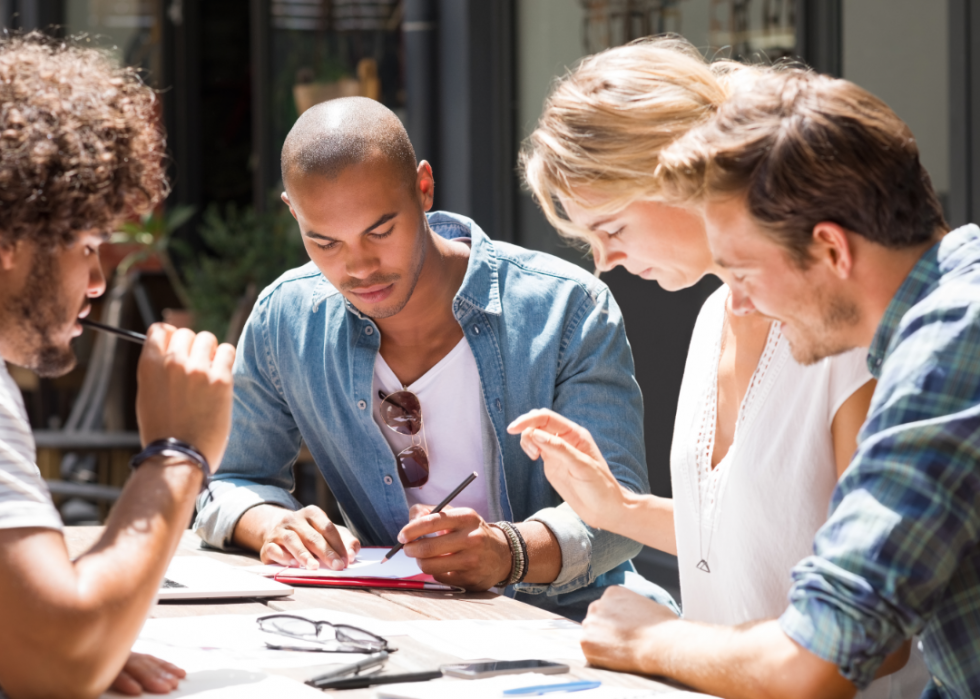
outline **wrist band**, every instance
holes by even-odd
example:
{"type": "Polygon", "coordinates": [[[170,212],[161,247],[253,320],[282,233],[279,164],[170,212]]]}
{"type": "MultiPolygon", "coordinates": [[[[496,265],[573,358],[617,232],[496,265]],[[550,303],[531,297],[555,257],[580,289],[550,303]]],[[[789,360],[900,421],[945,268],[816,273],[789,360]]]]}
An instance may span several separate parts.
{"type": "Polygon", "coordinates": [[[528,564],[528,555],[526,543],[517,527],[511,523],[502,521],[490,524],[501,530],[507,539],[511,551],[512,561],[511,573],[507,579],[497,583],[496,587],[503,587],[522,582],[526,576],[528,564]]]}
{"type": "Polygon", "coordinates": [[[154,441],[149,444],[139,453],[133,456],[129,463],[131,469],[136,469],[145,461],[156,456],[168,456],[185,457],[197,465],[202,472],[204,477],[202,482],[201,493],[209,489],[211,470],[206,457],[190,444],[173,438],[167,438],[154,441]]]}

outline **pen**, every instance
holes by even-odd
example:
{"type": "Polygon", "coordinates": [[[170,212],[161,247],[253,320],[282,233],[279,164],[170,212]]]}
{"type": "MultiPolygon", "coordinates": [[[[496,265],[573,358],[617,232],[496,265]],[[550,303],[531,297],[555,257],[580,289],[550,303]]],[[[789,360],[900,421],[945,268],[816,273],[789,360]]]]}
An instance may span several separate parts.
{"type": "Polygon", "coordinates": [[[509,696],[536,696],[554,692],[572,692],[593,689],[601,685],[601,681],[590,681],[584,680],[565,683],[533,686],[506,690],[502,694],[509,696]]]}
{"type": "Polygon", "coordinates": [[[356,674],[365,669],[373,667],[384,663],[388,657],[388,652],[382,651],[371,655],[358,661],[332,669],[322,674],[306,680],[305,684],[318,688],[322,687],[323,684],[345,677],[347,675],[356,674]]]}
{"type": "Polygon", "coordinates": [[[441,678],[442,674],[439,670],[422,672],[386,675],[373,674],[364,676],[349,677],[333,680],[327,680],[316,687],[320,689],[360,689],[375,685],[425,681],[441,678]]]}
{"type": "MultiPolygon", "coordinates": [[[[435,514],[440,512],[448,504],[474,480],[477,478],[477,472],[472,472],[464,481],[441,502],[435,508],[430,514],[435,514]]],[[[382,564],[386,562],[400,550],[405,544],[399,543],[389,550],[380,563],[382,564]]]]}
{"type": "Polygon", "coordinates": [[[81,318],[78,322],[82,325],[97,330],[108,333],[138,344],[144,344],[146,339],[145,335],[135,332],[100,323],[86,318],[81,318]]]}

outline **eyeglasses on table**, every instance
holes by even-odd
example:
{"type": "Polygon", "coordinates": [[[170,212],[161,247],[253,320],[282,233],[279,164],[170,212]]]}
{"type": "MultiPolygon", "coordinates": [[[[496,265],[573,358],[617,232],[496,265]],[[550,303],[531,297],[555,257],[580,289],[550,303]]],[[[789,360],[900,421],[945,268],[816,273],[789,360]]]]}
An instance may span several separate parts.
{"type": "Polygon", "coordinates": [[[264,632],[320,646],[299,646],[265,641],[267,647],[278,650],[293,650],[352,653],[373,653],[381,651],[393,652],[398,649],[390,645],[386,639],[358,627],[345,624],[335,624],[325,621],[316,621],[300,616],[288,614],[273,614],[257,618],[259,629],[264,632]]]}

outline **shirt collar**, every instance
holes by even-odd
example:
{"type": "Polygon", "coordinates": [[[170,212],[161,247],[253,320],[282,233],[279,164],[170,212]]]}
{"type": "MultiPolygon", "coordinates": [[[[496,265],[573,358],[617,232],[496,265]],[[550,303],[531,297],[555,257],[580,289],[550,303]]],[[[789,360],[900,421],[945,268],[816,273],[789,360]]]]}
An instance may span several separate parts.
{"type": "Polygon", "coordinates": [[[926,296],[934,287],[942,275],[960,263],[964,248],[977,246],[980,235],[980,228],[971,224],[957,229],[947,234],[924,254],[912,269],[901,285],[889,304],[876,331],[869,350],[867,361],[868,369],[876,379],[880,378],[882,366],[896,332],[908,310],[926,296]]]}
{"type": "MultiPolygon", "coordinates": [[[[426,214],[430,226],[435,233],[448,240],[469,238],[471,247],[466,274],[454,301],[454,313],[458,313],[461,303],[466,303],[494,315],[500,315],[502,311],[499,288],[498,260],[494,243],[473,220],[461,215],[440,211],[426,214]]],[[[316,313],[322,300],[340,292],[322,275],[312,291],[311,312],[316,313]]],[[[344,298],[347,309],[361,319],[366,318],[344,298]]]]}

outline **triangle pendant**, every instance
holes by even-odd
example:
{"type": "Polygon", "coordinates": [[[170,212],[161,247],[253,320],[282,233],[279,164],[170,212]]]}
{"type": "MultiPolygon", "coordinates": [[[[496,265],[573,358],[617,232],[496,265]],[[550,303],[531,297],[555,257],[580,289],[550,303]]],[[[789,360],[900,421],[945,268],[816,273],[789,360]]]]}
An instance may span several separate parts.
{"type": "Polygon", "coordinates": [[[700,570],[707,573],[711,572],[706,560],[702,559],[699,562],[696,567],[700,570]]]}

